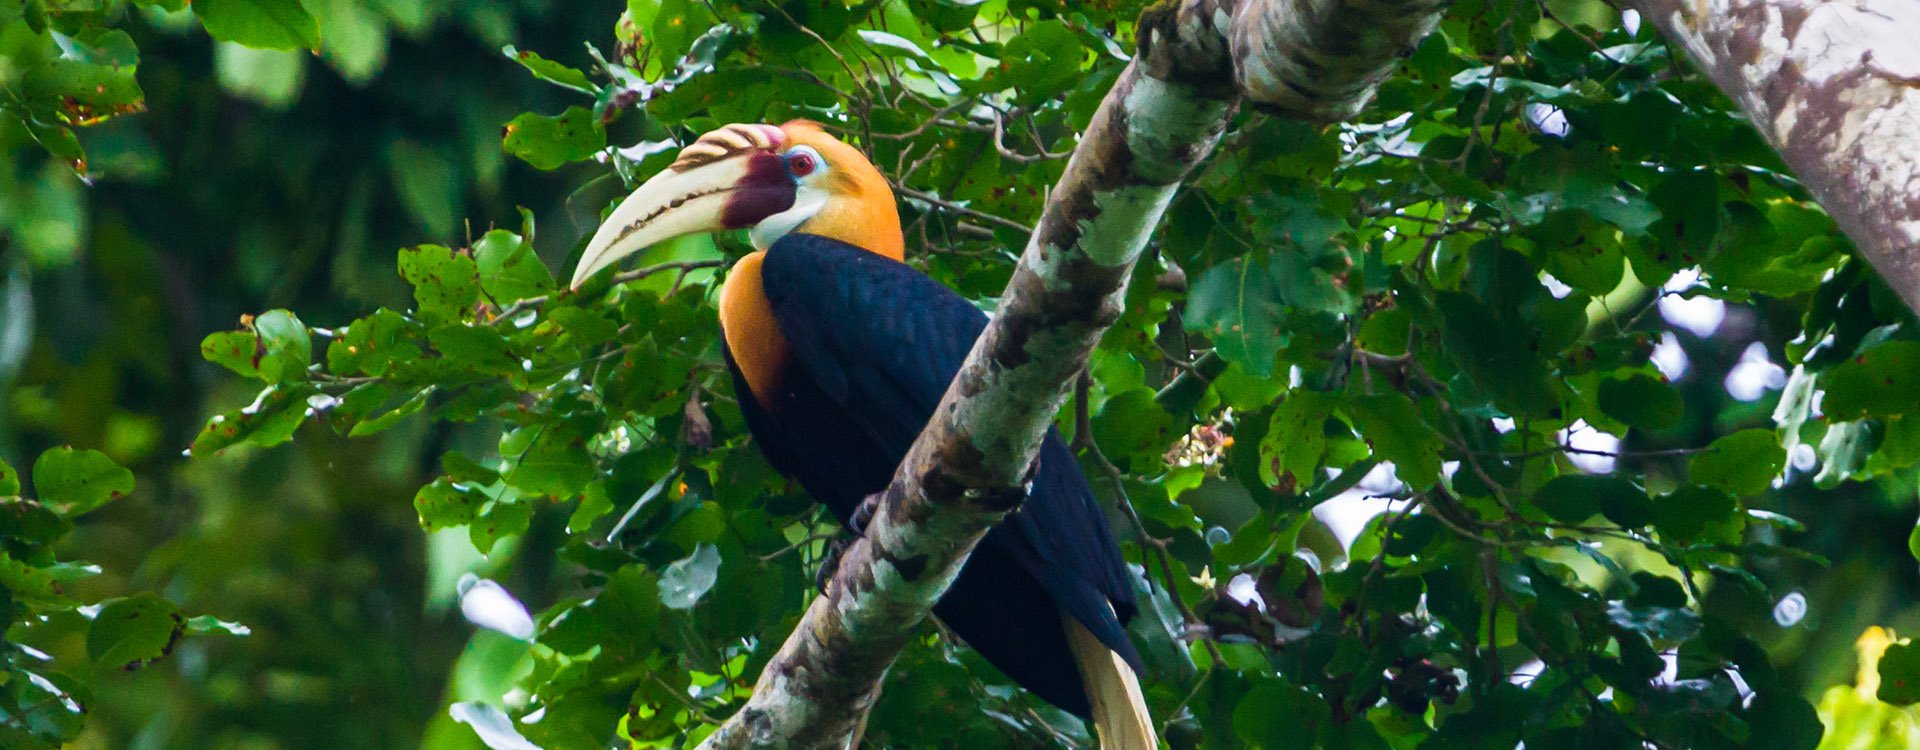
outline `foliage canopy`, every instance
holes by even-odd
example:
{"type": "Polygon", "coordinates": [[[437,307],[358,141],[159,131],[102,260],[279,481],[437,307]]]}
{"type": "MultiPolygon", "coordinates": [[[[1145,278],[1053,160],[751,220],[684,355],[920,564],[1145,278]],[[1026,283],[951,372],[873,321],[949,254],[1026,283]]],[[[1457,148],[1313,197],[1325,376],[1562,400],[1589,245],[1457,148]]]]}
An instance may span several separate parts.
{"type": "MultiPolygon", "coordinates": [[[[1148,696],[1173,748],[1816,747],[1823,728],[1809,697],[1838,676],[1782,666],[1812,650],[1787,603],[1848,601],[1810,581],[1825,562],[1871,561],[1822,498],[1910,508],[1920,456],[1920,329],[1730,105],[1650,35],[1593,4],[1463,0],[1354,123],[1320,129],[1244,111],[1199,179],[1176,200],[1061,423],[1114,512],[1146,606],[1132,628],[1150,667],[1148,696]]],[[[554,281],[611,200],[670,161],[680,142],[725,122],[814,118],[865,149],[899,187],[911,263],[990,309],[1077,134],[1127,58],[1139,4],[932,0],[754,3],[630,0],[624,12],[530,41],[513,33],[514,3],[463,5],[460,21],[485,44],[426,46],[492,58],[494,73],[429,82],[452,62],[414,60],[382,73],[392,33],[423,34],[445,19],[403,0],[137,2],[81,12],[31,0],[0,12],[0,142],[7,144],[5,232],[16,279],[69,264],[83,216],[74,176],[155,186],[169,148],[126,124],[164,86],[170,107],[193,93],[179,71],[152,77],[136,49],[178,47],[198,18],[227,91],[284,107],[299,93],[314,49],[343,81],[403,80],[390,94],[426,99],[342,166],[317,149],[275,180],[288,197],[239,201],[224,211],[297,214],[302,175],[346,172],[319,240],[237,222],[244,247],[291,260],[246,268],[224,314],[295,300],[198,339],[198,355],[251,383],[197,430],[128,446],[60,422],[58,399],[31,390],[8,408],[58,436],[110,450],[47,449],[26,477],[0,462],[0,609],[10,623],[0,663],[0,737],[10,747],[55,747],[82,736],[91,669],[140,667],[166,654],[183,635],[244,634],[218,597],[195,596],[200,617],[158,594],[63,588],[99,573],[92,541],[60,546],[78,518],[135,490],[109,453],[144,462],[187,444],[200,486],[229,514],[276,514],[230,479],[300,446],[357,469],[320,484],[322,496],[406,492],[433,551],[426,585],[446,608],[457,572],[520,576],[541,606],[524,629],[498,585],[461,584],[467,618],[487,626],[453,665],[453,715],[493,739],[515,732],[544,749],[684,745],[732,711],[802,609],[833,522],[770,469],[750,444],[721,361],[712,301],[741,237],[692,238],[652,249],[627,272],[565,292],[554,281]],[[349,295],[275,293],[274,276],[325,262],[349,295]],[[532,199],[501,190],[502,153],[539,172],[532,199]],[[493,221],[460,229],[471,186],[493,221]],[[365,445],[408,450],[395,468],[365,445]],[[520,87],[486,94],[509,66],[520,87]]],[[[1087,741],[1078,723],[1015,689],[934,630],[896,668],[867,735],[883,746],[1044,746],[1087,741]]],[[[1875,674],[1920,678],[1910,647],[1894,645],[1875,674]]],[[[80,373],[42,355],[24,379],[51,384],[80,373]]],[[[111,216],[94,253],[143,243],[111,216]]],[[[471,746],[465,729],[428,733],[434,746],[471,746]]]]}

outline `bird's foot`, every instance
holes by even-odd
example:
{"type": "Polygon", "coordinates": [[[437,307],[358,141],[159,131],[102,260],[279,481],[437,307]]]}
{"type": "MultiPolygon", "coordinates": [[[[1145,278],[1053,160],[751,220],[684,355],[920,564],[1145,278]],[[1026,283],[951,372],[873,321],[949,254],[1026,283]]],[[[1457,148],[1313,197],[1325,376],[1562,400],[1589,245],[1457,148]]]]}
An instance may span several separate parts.
{"type": "Polygon", "coordinates": [[[828,594],[830,584],[835,576],[844,554],[852,545],[856,538],[848,537],[840,537],[829,542],[815,575],[816,588],[823,596],[828,594]]]}
{"type": "Polygon", "coordinates": [[[836,574],[843,555],[859,537],[863,536],[875,513],[884,495],[884,491],[867,496],[856,507],[849,520],[849,526],[856,536],[839,538],[830,542],[815,576],[816,587],[824,596],[828,591],[828,586],[836,574]]]}
{"type": "Polygon", "coordinates": [[[855,534],[864,536],[866,530],[884,498],[885,491],[866,496],[855,508],[849,521],[849,525],[855,534]]]}

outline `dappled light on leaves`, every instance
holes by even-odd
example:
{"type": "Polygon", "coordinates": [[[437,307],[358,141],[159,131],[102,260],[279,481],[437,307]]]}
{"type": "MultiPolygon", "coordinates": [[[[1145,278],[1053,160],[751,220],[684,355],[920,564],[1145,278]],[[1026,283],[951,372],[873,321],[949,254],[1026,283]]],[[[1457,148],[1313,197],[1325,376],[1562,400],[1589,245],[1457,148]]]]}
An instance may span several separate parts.
{"type": "MultiPolygon", "coordinates": [[[[750,439],[718,337],[717,290],[749,243],[735,234],[674,240],[566,290],[580,242],[616,201],[716,124],[809,118],[868,153],[896,189],[910,264],[990,311],[1093,111],[1135,48],[1143,3],[641,1],[565,13],[533,2],[137,1],[119,13],[3,13],[0,188],[0,389],[0,614],[0,747],[96,746],[147,733],[165,746],[690,747],[735,711],[815,593],[814,573],[841,533],[750,439]],[[114,698],[133,679],[150,701],[114,698]]],[[[1457,3],[1351,121],[1314,127],[1246,105],[1151,236],[1114,319],[1059,419],[1117,533],[1142,609],[1128,631],[1143,655],[1145,694],[1170,748],[1813,748],[1847,737],[1912,737],[1920,652],[1877,629],[1861,639],[1858,685],[1829,688],[1834,662],[1866,624],[1912,617],[1912,510],[1920,448],[1920,327],[1734,108],[1628,12],[1593,3],[1457,3]]],[[[1090,747],[1088,728],[1021,690],[940,627],[928,627],[895,666],[866,727],[872,747],[1090,747]]]]}

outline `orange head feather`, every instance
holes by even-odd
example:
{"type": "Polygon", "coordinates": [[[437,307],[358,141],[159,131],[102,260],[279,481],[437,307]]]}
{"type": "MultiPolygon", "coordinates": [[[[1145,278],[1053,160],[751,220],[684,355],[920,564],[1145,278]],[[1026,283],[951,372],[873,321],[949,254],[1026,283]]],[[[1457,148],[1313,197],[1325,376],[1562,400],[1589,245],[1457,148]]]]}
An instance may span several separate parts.
{"type": "Polygon", "coordinates": [[[812,120],[792,120],[779,127],[784,136],[781,151],[791,156],[800,147],[810,147],[826,164],[816,187],[826,193],[826,201],[811,216],[798,224],[793,231],[836,239],[896,260],[904,258],[904,243],[894,195],[887,180],[862,152],[836,138],[812,120]]]}

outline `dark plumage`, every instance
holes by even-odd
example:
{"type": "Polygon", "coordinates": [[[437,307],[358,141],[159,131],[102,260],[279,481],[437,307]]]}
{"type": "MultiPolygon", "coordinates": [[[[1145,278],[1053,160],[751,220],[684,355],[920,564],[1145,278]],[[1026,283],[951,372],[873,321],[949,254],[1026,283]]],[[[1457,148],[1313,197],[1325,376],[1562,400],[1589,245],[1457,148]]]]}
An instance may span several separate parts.
{"type": "MultiPolygon", "coordinates": [[[[846,524],[862,499],[885,488],[986,324],[988,317],[956,293],[902,263],[833,239],[792,233],[770,246],[760,270],[774,319],[791,347],[774,404],[757,402],[729,351],[728,359],[750,430],[774,468],[795,479],[846,524]]],[[[1048,701],[1084,718],[1090,715],[1089,701],[1059,616],[1064,609],[1139,672],[1139,657],[1123,629],[1136,610],[1130,577],[1092,493],[1071,452],[1056,432],[1048,431],[1031,494],[1020,510],[988,533],[934,612],[946,625],[1011,678],[1048,701]]]]}

